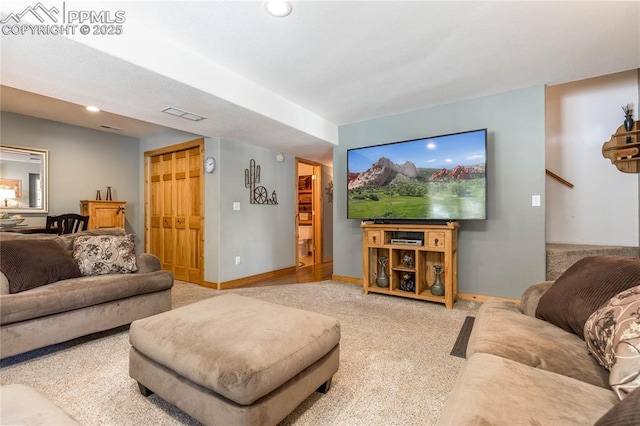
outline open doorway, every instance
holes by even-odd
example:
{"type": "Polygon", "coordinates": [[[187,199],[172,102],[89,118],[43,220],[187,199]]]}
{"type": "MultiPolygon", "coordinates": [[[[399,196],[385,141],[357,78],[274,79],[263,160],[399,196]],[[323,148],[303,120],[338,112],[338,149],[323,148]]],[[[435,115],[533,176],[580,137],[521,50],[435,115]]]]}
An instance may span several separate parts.
{"type": "Polygon", "coordinates": [[[296,207],[296,242],[296,264],[298,268],[310,266],[322,263],[322,212],[321,191],[322,169],[320,164],[296,158],[296,173],[297,179],[296,188],[297,192],[296,207]]]}

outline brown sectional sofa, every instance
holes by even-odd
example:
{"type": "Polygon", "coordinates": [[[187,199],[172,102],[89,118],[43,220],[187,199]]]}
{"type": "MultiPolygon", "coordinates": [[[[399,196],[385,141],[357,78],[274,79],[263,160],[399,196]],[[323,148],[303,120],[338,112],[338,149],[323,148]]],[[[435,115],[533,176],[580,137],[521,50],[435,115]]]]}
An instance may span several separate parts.
{"type": "MultiPolygon", "coordinates": [[[[614,412],[612,408],[621,402],[609,383],[609,371],[598,363],[583,338],[541,318],[540,302],[555,284],[549,281],[532,285],[524,293],[519,304],[501,299],[490,299],[483,304],[477,314],[467,348],[467,360],[445,405],[439,421],[439,425],[533,425],[594,425],[606,414],[614,412]]],[[[638,286],[640,282],[640,261],[636,259],[630,269],[636,275],[624,285],[638,286]]],[[[640,388],[621,399],[627,409],[640,401],[640,388]]],[[[632,422],[605,423],[631,425],[640,420],[640,409],[631,413],[632,422]]],[[[552,298],[548,297],[545,302],[559,303],[561,310],[566,310],[556,291],[552,298]]],[[[585,305],[577,294],[578,305],[585,305]]]]}
{"type": "MultiPolygon", "coordinates": [[[[62,342],[82,336],[128,324],[135,320],[170,310],[171,306],[171,289],[173,285],[173,273],[162,270],[158,257],[144,253],[137,255],[137,272],[89,276],[66,279],[16,293],[10,294],[8,278],[0,272],[0,355],[2,359],[35,349],[62,342]]],[[[0,242],[18,239],[54,240],[69,252],[73,249],[74,239],[84,235],[126,235],[122,228],[110,228],[60,236],[45,234],[27,234],[0,233],[0,242]]]]}

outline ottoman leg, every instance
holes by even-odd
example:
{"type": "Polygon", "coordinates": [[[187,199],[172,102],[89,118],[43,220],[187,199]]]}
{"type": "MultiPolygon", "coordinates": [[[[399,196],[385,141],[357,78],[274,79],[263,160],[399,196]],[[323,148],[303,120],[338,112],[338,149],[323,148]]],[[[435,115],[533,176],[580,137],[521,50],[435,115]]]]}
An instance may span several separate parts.
{"type": "Polygon", "coordinates": [[[140,383],[138,381],[138,386],[140,391],[143,396],[147,397],[151,395],[153,395],[154,392],[150,390],[140,383]]]}
{"type": "Polygon", "coordinates": [[[331,386],[332,378],[328,378],[330,379],[328,380],[319,387],[316,391],[321,393],[326,394],[329,390],[331,386]]]}

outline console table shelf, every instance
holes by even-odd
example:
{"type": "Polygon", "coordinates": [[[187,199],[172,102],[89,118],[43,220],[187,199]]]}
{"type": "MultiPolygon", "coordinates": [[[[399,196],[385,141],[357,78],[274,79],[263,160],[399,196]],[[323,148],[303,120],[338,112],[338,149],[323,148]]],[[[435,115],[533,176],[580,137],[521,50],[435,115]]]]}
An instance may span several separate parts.
{"type": "Polygon", "coordinates": [[[363,294],[371,292],[442,303],[450,310],[458,296],[457,270],[457,237],[458,223],[452,221],[442,225],[432,225],[376,224],[372,222],[361,222],[363,233],[363,294]],[[441,281],[444,286],[444,296],[433,295],[430,288],[436,279],[435,265],[442,265],[441,281]],[[377,283],[381,265],[382,261],[388,281],[381,279],[382,286],[377,283]]]}

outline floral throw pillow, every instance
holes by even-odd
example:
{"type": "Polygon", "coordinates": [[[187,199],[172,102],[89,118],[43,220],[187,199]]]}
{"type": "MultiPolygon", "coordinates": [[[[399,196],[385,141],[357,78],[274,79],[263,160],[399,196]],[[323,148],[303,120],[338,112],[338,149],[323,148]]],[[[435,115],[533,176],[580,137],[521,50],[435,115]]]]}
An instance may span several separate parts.
{"type": "Polygon", "coordinates": [[[635,389],[640,388],[640,285],[621,292],[615,296],[591,315],[585,324],[584,331],[585,340],[590,351],[600,364],[610,370],[609,383],[621,400],[635,389]]]}
{"type": "Polygon", "coordinates": [[[137,271],[137,266],[135,248],[135,238],[134,234],[129,234],[122,236],[106,235],[94,236],[80,236],[74,240],[73,257],[78,265],[83,276],[122,273],[129,273],[137,271]]]}

